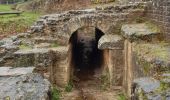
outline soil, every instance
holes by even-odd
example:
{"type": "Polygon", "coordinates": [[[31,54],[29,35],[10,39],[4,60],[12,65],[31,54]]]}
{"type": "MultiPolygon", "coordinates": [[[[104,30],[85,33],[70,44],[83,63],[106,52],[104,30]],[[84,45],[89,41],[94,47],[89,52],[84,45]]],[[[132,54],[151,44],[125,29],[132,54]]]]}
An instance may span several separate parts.
{"type": "Polygon", "coordinates": [[[86,75],[82,76],[81,75],[81,79],[78,79],[74,80],[74,90],[73,88],[72,92],[67,93],[63,93],[61,100],[118,100],[118,96],[121,92],[121,87],[117,86],[113,87],[106,86],[108,87],[103,88],[102,86],[103,84],[100,77],[101,77],[101,74],[99,69],[98,71],[96,71],[94,75],[90,77],[89,78],[90,74],[85,76],[86,75]]]}

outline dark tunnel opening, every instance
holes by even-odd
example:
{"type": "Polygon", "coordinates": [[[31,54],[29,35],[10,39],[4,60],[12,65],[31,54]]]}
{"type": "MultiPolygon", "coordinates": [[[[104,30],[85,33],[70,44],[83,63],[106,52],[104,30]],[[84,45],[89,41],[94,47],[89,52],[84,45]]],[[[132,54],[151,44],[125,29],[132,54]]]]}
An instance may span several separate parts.
{"type": "Polygon", "coordinates": [[[92,27],[94,28],[86,28],[86,31],[85,31],[82,29],[80,29],[74,32],[71,37],[70,39],[71,51],[71,65],[73,69],[73,75],[77,77],[80,80],[88,80],[92,78],[95,74],[97,70],[101,70],[103,63],[103,51],[98,49],[98,42],[101,36],[105,34],[100,30],[96,28],[92,27]],[[88,32],[90,31],[88,30],[94,30],[92,31],[88,32]]]}

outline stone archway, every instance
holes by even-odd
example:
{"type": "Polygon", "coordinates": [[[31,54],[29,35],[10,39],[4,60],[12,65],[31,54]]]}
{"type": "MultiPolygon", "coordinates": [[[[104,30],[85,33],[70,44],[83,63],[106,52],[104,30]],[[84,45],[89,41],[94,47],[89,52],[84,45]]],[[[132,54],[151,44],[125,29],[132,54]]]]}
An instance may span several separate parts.
{"type": "Polygon", "coordinates": [[[104,50],[99,50],[98,47],[98,43],[99,39],[105,34],[102,31],[97,28],[93,27],[82,27],[75,31],[70,38],[69,42],[70,48],[69,52],[70,54],[70,65],[72,73],[71,77],[75,77],[74,76],[80,79],[81,80],[87,80],[93,77],[95,74],[103,69],[104,57],[104,50]]]}

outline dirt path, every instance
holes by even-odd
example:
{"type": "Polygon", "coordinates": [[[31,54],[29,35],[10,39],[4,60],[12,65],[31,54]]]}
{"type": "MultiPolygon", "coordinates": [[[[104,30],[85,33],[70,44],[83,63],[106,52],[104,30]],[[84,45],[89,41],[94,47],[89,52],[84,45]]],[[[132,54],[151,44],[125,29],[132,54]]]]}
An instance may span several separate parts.
{"type": "Polygon", "coordinates": [[[98,77],[92,76],[94,77],[92,77],[88,80],[82,81],[84,80],[80,80],[76,82],[74,82],[75,86],[75,87],[72,92],[68,93],[65,93],[63,96],[62,100],[118,100],[118,94],[122,93],[121,92],[121,87],[115,87],[107,88],[102,87],[102,84],[100,78],[98,77]]]}

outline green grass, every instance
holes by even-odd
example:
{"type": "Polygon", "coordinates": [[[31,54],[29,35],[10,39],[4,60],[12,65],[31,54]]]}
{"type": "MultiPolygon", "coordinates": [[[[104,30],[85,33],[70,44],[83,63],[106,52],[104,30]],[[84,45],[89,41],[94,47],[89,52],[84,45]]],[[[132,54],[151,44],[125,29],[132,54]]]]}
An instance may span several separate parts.
{"type": "MultiPolygon", "coordinates": [[[[1,39],[1,35],[7,36],[11,34],[26,32],[35,21],[39,18],[41,14],[39,13],[34,12],[30,12],[26,11],[28,12],[23,12],[20,16],[14,15],[0,15],[0,37],[1,39]]],[[[13,11],[10,6],[12,5],[0,5],[0,12],[2,12],[13,11]]]]}
{"type": "Polygon", "coordinates": [[[31,46],[29,46],[26,44],[21,44],[20,46],[19,44],[19,49],[31,49],[31,46]]]}
{"type": "Polygon", "coordinates": [[[61,93],[60,90],[56,89],[58,88],[53,87],[52,90],[52,100],[60,100],[61,93]]]}
{"type": "Polygon", "coordinates": [[[11,11],[11,6],[9,5],[0,5],[0,12],[11,11]]]}
{"type": "Polygon", "coordinates": [[[73,83],[71,82],[69,82],[65,88],[66,93],[67,92],[71,92],[73,88],[73,83]]]}
{"type": "Polygon", "coordinates": [[[53,43],[52,42],[51,47],[58,47],[60,45],[57,43],[53,43]]]}
{"type": "Polygon", "coordinates": [[[118,95],[118,100],[127,100],[126,96],[122,93],[118,95]]]}

